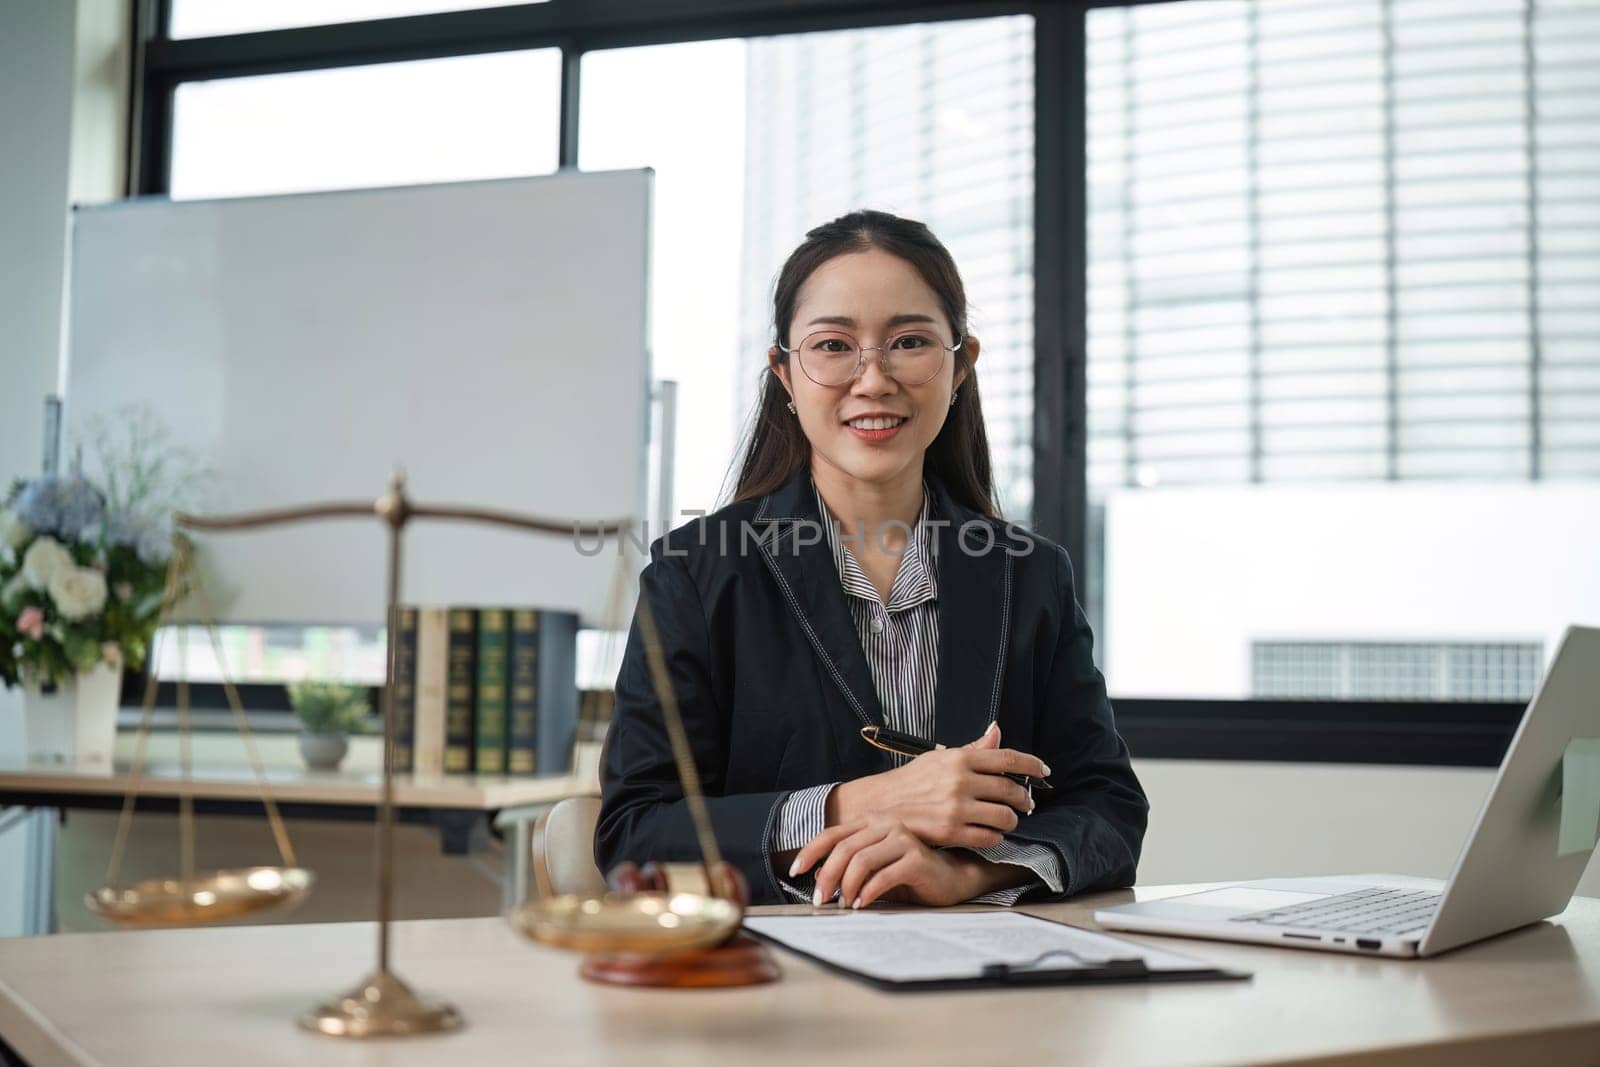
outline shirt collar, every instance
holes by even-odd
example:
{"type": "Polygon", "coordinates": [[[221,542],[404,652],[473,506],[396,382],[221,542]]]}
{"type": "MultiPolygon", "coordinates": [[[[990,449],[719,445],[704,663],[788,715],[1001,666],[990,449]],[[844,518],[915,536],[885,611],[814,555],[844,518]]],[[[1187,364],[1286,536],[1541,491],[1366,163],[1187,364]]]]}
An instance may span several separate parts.
{"type": "MultiPolygon", "coordinates": [[[[889,600],[884,606],[887,611],[899,611],[937,598],[937,569],[930,558],[930,524],[933,496],[928,484],[924,480],[922,506],[916,523],[909,536],[892,585],[889,600]]],[[[878,593],[847,546],[845,536],[813,483],[818,513],[821,517],[829,548],[846,595],[880,603],[878,593]]]]}

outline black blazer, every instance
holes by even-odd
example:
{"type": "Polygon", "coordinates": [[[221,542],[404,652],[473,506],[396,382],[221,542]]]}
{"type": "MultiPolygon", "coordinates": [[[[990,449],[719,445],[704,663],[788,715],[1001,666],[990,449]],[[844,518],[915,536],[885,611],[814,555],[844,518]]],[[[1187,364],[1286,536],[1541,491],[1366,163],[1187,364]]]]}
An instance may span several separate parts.
{"type": "MultiPolygon", "coordinates": [[[[800,527],[793,520],[820,522],[809,472],[760,499],[737,503],[678,528],[654,542],[639,584],[653,611],[721,851],[747,878],[756,904],[784,901],[769,853],[779,803],[793,790],[888,771],[891,757],[860,739],[860,727],[885,722],[839,578],[820,526],[800,527]]],[[[973,740],[998,719],[1003,746],[1037,754],[1051,769],[1054,794],[1036,794],[1037,807],[1010,836],[1051,846],[1062,862],[1066,895],[1132,884],[1149,810],[1092,658],[1090,627],[1075,600],[1071,564],[1060,545],[961,507],[930,474],[936,514],[952,523],[937,531],[939,658],[935,704],[936,740],[952,747],[973,740]]],[[[700,854],[648,670],[636,618],[626,646],[602,766],[602,807],[594,855],[603,872],[620,861],[696,862],[700,854]]]]}

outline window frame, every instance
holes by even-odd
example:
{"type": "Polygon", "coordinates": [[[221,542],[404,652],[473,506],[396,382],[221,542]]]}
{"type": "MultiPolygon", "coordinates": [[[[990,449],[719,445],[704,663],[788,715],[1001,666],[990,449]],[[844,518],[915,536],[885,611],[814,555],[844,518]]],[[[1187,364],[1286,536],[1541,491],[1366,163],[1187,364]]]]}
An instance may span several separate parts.
{"type": "MultiPolygon", "coordinates": [[[[586,51],[706,40],[868,28],[1024,14],[1034,18],[1034,283],[1033,528],[1064,546],[1076,565],[1080,603],[1098,596],[1086,565],[1090,521],[1087,482],[1087,348],[1086,15],[1089,9],[1188,0],[651,0],[564,0],[178,40],[166,36],[172,0],[134,0],[127,193],[159,196],[169,191],[175,91],[182,82],[547,47],[562,49],[558,166],[577,166],[582,57],[586,51]],[[1036,299],[1049,291],[1061,299],[1036,299]]],[[[1485,703],[1158,699],[1116,698],[1119,726],[1138,758],[1492,766],[1498,763],[1521,715],[1522,705],[1485,703]]],[[[221,687],[196,684],[196,698],[216,705],[221,687]]],[[[286,707],[266,684],[255,695],[265,706],[286,707]]],[[[143,680],[130,677],[123,697],[138,702],[143,680]]]]}

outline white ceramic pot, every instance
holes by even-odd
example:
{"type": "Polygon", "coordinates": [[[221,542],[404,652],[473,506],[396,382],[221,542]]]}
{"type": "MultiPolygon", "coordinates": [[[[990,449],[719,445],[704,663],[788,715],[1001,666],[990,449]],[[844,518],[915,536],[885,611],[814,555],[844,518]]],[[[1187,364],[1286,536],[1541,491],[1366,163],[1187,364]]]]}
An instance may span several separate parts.
{"type": "Polygon", "coordinates": [[[302,730],[298,737],[299,749],[308,767],[315,770],[337,770],[349,748],[348,736],[342,733],[318,733],[302,730]]]}
{"type": "Polygon", "coordinates": [[[110,766],[113,756],[123,668],[102,664],[47,693],[35,685],[25,685],[23,695],[24,729],[26,752],[30,760],[52,763],[110,766]]]}

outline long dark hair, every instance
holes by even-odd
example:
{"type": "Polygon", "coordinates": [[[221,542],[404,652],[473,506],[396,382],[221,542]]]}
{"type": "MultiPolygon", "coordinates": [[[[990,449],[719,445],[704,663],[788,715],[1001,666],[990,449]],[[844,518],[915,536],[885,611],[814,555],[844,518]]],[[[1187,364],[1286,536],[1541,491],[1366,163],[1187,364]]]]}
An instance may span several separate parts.
{"type": "MultiPolygon", "coordinates": [[[[951,254],[923,223],[870,209],[850,213],[808,231],[805,241],[786,259],[774,290],[774,336],[785,349],[789,345],[788,326],[794,315],[800,287],[819,266],[838,255],[878,248],[909,262],[938,296],[955,336],[967,338],[967,304],[964,286],[951,254]]],[[[999,517],[994,501],[991,461],[974,368],[964,343],[955,354],[957,368],[967,372],[944,424],[925,454],[924,469],[938,478],[957,502],[984,515],[999,517]]],[[[788,394],[770,364],[762,372],[757,409],[733,498],[735,502],[762,496],[788,481],[809,464],[811,448],[796,418],[787,411],[788,394]]],[[[786,363],[790,356],[780,348],[776,359],[786,363]]]]}

